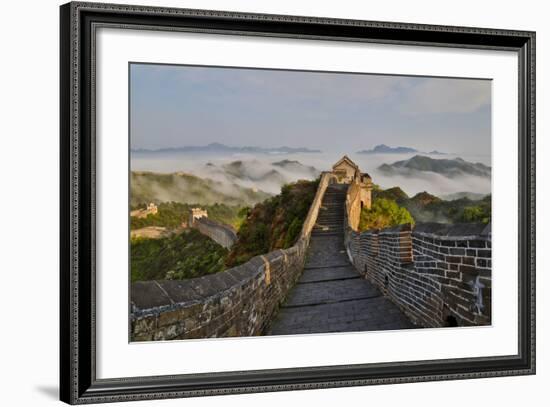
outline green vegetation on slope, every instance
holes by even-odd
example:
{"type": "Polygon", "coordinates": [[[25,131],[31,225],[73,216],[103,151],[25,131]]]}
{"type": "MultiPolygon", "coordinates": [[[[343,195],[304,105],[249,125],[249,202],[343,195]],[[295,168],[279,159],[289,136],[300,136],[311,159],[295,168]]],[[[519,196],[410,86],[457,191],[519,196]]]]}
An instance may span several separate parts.
{"type": "Polygon", "coordinates": [[[212,240],[193,229],[180,234],[161,239],[132,239],[131,244],[131,282],[158,279],[181,279],[192,278],[214,273],[221,271],[225,268],[224,264],[228,251],[212,240]]]}
{"type": "MultiPolygon", "coordinates": [[[[472,222],[489,223],[491,219],[491,196],[487,196],[479,201],[478,205],[465,206],[461,215],[460,216],[460,222],[472,222]]],[[[471,202],[473,201],[467,200],[471,202]]]]}
{"type": "MultiPolygon", "coordinates": [[[[246,215],[242,210],[243,208],[239,206],[220,204],[207,205],[189,204],[177,202],[163,202],[158,204],[158,213],[149,215],[145,218],[131,217],[131,229],[134,230],[149,226],[161,226],[170,229],[178,228],[182,222],[187,221],[191,212],[191,208],[199,206],[207,210],[209,218],[232,226],[237,230],[246,215]]],[[[132,209],[145,208],[146,204],[143,203],[133,206],[132,209]]]]}
{"type": "Polygon", "coordinates": [[[375,184],[373,188],[372,194],[373,200],[379,199],[381,198],[394,200],[399,203],[402,201],[409,199],[407,195],[400,187],[394,187],[384,190],[382,190],[379,186],[375,184]]]}
{"type": "Polygon", "coordinates": [[[408,210],[398,205],[395,200],[384,198],[378,198],[373,201],[371,209],[363,208],[360,219],[359,228],[362,231],[370,229],[380,229],[409,223],[414,225],[414,220],[408,210]]]}
{"type": "Polygon", "coordinates": [[[408,210],[412,217],[417,222],[463,223],[486,223],[490,222],[491,216],[491,195],[488,195],[481,199],[477,200],[473,200],[466,197],[452,200],[443,200],[426,192],[421,192],[410,198],[398,187],[382,190],[378,186],[374,186],[373,191],[373,203],[380,199],[387,199],[392,200],[398,205],[408,210]]]}
{"type": "Polygon", "coordinates": [[[251,205],[262,201],[271,195],[264,192],[242,187],[235,184],[229,185],[208,179],[204,179],[190,174],[180,172],[175,173],[131,172],[130,184],[131,190],[131,206],[146,202],[164,202],[199,203],[204,206],[216,203],[224,203],[228,205],[244,206],[251,205]]]}
{"type": "Polygon", "coordinates": [[[462,223],[488,223],[491,218],[491,196],[487,196],[481,200],[475,201],[465,198],[448,201],[442,200],[426,192],[422,192],[402,203],[410,212],[416,221],[421,222],[462,223]]]}
{"type": "Polygon", "coordinates": [[[289,248],[296,242],[316,192],[319,180],[314,181],[301,181],[283,186],[280,194],[258,204],[250,210],[238,233],[238,240],[232,248],[226,261],[228,268],[244,263],[256,255],[267,253],[273,250],[289,248]]]}
{"type": "MultiPolygon", "coordinates": [[[[281,194],[266,200],[252,208],[216,204],[202,207],[208,210],[210,218],[238,227],[238,240],[230,252],[196,230],[192,229],[169,237],[158,239],[131,239],[131,281],[161,279],[188,279],[219,272],[225,269],[248,261],[251,257],[277,249],[291,247],[297,239],[317,189],[318,181],[301,181],[283,186],[281,194]]],[[[142,219],[132,218],[132,228],[138,229],[147,226],[162,226],[176,229],[188,215],[191,205],[174,202],[158,204],[159,213],[142,219]]]]}

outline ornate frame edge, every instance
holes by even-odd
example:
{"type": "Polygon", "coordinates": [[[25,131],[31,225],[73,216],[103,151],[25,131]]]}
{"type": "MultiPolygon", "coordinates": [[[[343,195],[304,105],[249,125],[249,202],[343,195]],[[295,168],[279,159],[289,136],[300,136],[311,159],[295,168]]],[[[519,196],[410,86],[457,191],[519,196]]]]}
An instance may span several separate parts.
{"type": "MultiPolygon", "coordinates": [[[[60,287],[62,298],[61,305],[60,342],[60,396],[62,400],[71,404],[78,404],[230,394],[325,388],[430,381],[450,380],[535,374],[536,356],[535,347],[536,343],[535,252],[536,227],[535,222],[535,183],[536,81],[535,72],[536,60],[534,32],[526,31],[372,21],[222,11],[168,8],[98,3],[72,2],[60,7],[61,26],[60,79],[61,163],[60,167],[61,233],[60,255],[61,269],[60,287]],[[173,391],[145,391],[138,394],[116,394],[99,391],[102,386],[93,385],[94,377],[86,384],[81,381],[82,371],[79,338],[79,286],[83,283],[79,280],[80,222],[81,158],[80,119],[81,76],[79,37],[82,11],[127,12],[151,15],[172,16],[213,17],[227,19],[315,24],[326,24],[387,29],[427,31],[431,33],[446,32],[517,37],[524,39],[523,56],[520,60],[520,78],[522,69],[526,85],[519,91],[527,94],[526,105],[523,120],[520,113],[520,127],[523,125],[529,148],[520,160],[527,160],[527,183],[520,185],[527,194],[529,224],[524,225],[529,233],[527,245],[528,255],[528,288],[528,319],[530,336],[528,346],[528,366],[519,369],[449,374],[437,374],[369,379],[321,381],[313,383],[299,383],[173,391]]],[[[128,381],[124,378],[96,382],[116,386],[128,381]]],[[[426,45],[412,41],[410,45],[426,45]]]]}

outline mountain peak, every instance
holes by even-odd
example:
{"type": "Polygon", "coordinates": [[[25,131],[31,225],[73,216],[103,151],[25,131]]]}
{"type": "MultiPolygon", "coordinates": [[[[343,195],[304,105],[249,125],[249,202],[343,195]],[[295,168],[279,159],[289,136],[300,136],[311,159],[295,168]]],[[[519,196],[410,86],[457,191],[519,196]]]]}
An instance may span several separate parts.
{"type": "Polygon", "coordinates": [[[378,144],[373,149],[369,150],[362,150],[357,152],[357,154],[400,154],[413,153],[418,152],[416,149],[408,147],[399,146],[395,147],[391,147],[384,144],[378,144]]]}
{"type": "Polygon", "coordinates": [[[448,158],[436,159],[418,154],[406,160],[397,161],[392,164],[384,164],[379,167],[379,170],[391,175],[399,175],[412,176],[419,173],[426,172],[434,172],[449,178],[461,176],[477,176],[487,178],[491,178],[491,167],[485,165],[480,163],[474,163],[466,161],[462,158],[446,159],[448,158]]]}
{"type": "Polygon", "coordinates": [[[411,200],[424,206],[434,202],[439,202],[442,200],[441,199],[431,194],[426,191],[422,191],[424,192],[417,193],[411,200]]]}

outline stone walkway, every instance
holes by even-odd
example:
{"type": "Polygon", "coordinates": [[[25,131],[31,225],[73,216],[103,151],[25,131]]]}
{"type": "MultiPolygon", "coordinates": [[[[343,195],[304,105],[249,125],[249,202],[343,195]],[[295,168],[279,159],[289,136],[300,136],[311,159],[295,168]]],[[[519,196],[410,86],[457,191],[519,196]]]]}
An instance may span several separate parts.
{"type": "Polygon", "coordinates": [[[301,277],[277,315],[268,334],[273,335],[381,330],[401,329],[414,327],[404,314],[388,299],[381,294],[377,288],[358,274],[349,261],[344,246],[344,222],[345,188],[340,185],[330,185],[326,191],[318,218],[312,234],[305,267],[301,277]]]}

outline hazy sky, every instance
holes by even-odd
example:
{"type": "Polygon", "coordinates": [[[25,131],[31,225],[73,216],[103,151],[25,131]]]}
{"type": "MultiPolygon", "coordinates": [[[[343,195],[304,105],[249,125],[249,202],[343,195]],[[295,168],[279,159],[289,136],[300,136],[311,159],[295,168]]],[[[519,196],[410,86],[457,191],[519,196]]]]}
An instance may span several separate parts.
{"type": "Polygon", "coordinates": [[[491,142],[491,82],[487,80],[453,79],[360,74],[332,73],[132,64],[131,69],[131,147],[152,149],[206,144],[216,142],[234,146],[252,146],[273,147],[288,146],[353,152],[382,144],[414,147],[422,151],[438,150],[458,154],[490,154],[491,142]]]}

